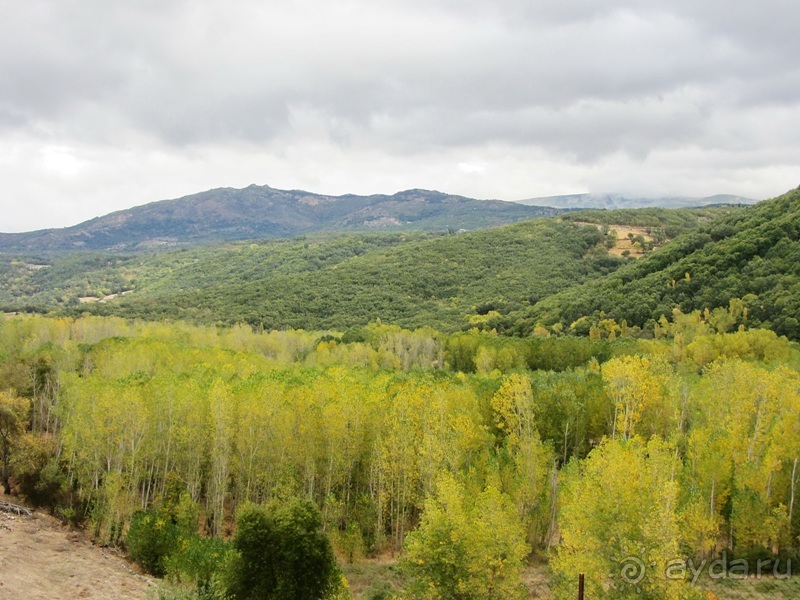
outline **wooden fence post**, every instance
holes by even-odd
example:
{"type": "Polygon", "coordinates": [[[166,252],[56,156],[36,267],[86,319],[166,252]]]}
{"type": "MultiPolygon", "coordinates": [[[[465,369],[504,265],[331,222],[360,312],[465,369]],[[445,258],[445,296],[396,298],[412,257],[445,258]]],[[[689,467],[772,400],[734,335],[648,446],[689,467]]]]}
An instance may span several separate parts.
{"type": "Polygon", "coordinates": [[[584,600],[584,574],[580,574],[579,577],[578,596],[578,600],[584,600]]]}

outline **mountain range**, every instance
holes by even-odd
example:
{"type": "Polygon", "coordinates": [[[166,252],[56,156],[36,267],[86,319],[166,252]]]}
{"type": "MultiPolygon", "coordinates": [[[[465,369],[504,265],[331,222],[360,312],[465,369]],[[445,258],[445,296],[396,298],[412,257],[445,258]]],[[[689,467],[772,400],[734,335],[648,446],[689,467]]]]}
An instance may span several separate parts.
{"type": "Polygon", "coordinates": [[[719,194],[706,197],[673,196],[653,197],[647,197],[618,194],[602,194],[585,193],[579,194],[540,197],[518,201],[526,205],[535,205],[566,209],[579,209],[583,208],[606,209],[649,208],[653,207],[664,208],[680,208],[699,207],[725,204],[729,205],[754,204],[757,200],[730,194],[719,194]]]}
{"type": "Polygon", "coordinates": [[[580,194],[537,198],[519,201],[481,200],[429,190],[413,189],[390,195],[378,194],[365,196],[350,194],[338,196],[325,195],[299,190],[282,190],[267,186],[252,185],[242,189],[218,188],[176,199],[164,200],[110,213],[70,227],[21,233],[0,233],[0,252],[30,253],[84,251],[138,251],[192,246],[218,242],[270,238],[287,238],[304,234],[338,231],[450,231],[471,230],[497,226],[534,218],[556,216],[566,211],[586,208],[607,209],[652,207],[673,208],[726,204],[750,204],[756,201],[739,196],[719,195],[704,198],[674,197],[649,198],[608,194],[580,194]]]}
{"type": "Polygon", "coordinates": [[[404,230],[453,231],[485,228],[533,218],[557,215],[565,211],[559,209],[493,200],[478,200],[434,191],[415,189],[388,195],[356,195],[328,196],[297,190],[281,190],[266,186],[252,185],[243,189],[219,188],[176,199],[155,202],[101,216],[71,227],[30,232],[0,234],[0,252],[59,252],[81,250],[131,251],[195,245],[214,242],[268,238],[285,238],[303,234],[331,231],[380,230],[404,230]]]}

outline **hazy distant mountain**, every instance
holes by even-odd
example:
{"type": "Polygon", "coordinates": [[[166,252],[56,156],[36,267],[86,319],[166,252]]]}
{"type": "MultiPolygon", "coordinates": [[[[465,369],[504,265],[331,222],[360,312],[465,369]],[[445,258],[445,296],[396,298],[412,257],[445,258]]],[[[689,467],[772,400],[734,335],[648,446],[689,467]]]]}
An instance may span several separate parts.
{"type": "Polygon", "coordinates": [[[565,195],[527,199],[518,202],[524,205],[537,205],[568,209],[584,208],[603,209],[642,208],[648,207],[677,208],[698,207],[719,204],[754,204],[756,200],[734,195],[722,194],[701,198],[676,196],[651,198],[635,196],[626,196],[618,194],[586,194],[565,195]]]}
{"type": "Polygon", "coordinates": [[[348,230],[421,230],[474,229],[500,225],[531,218],[558,215],[563,210],[494,200],[478,200],[426,190],[410,190],[391,195],[353,196],[326,196],[298,190],[286,191],[264,186],[252,185],[244,189],[220,188],[172,200],[159,201],[102,216],[68,228],[0,235],[0,252],[29,252],[91,250],[133,250],[191,245],[219,241],[292,236],[305,233],[348,230]]]}

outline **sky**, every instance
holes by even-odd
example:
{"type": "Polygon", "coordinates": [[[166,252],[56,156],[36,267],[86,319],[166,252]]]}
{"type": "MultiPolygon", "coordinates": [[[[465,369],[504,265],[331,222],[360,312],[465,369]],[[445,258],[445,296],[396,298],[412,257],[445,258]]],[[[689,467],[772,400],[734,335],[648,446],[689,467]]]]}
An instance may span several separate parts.
{"type": "Polygon", "coordinates": [[[427,188],[471,197],[510,200],[587,192],[648,196],[736,194],[762,200],[800,185],[800,3],[793,0],[439,0],[38,0],[31,2],[0,1],[0,231],[10,232],[71,225],[115,210],[210,189],[255,184],[329,194],[391,193],[410,188],[427,188]]]}

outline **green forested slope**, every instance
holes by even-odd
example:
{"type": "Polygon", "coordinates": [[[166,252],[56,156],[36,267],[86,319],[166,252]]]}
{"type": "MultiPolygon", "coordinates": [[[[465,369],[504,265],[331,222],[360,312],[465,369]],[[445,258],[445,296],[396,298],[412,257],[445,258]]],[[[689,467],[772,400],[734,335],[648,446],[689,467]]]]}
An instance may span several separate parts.
{"type": "Polygon", "coordinates": [[[641,211],[589,211],[562,219],[541,219],[498,228],[455,234],[433,233],[382,233],[320,234],[289,239],[226,243],[181,250],[140,254],[75,253],[59,256],[3,257],[0,261],[0,308],[9,311],[115,314],[149,319],[178,318],[204,322],[245,322],[269,328],[343,329],[379,319],[409,327],[430,326],[450,331],[485,322],[510,331],[522,331],[531,321],[527,312],[534,303],[587,281],[608,275],[626,263],[624,259],[608,256],[602,225],[622,224],[648,228],[661,238],[695,230],[702,224],[743,209],[724,207],[680,210],[648,209],[641,211]],[[122,292],[129,292],[100,304],[91,301],[122,292]],[[515,328],[515,320],[521,318],[523,325],[515,328]]]}
{"type": "Polygon", "coordinates": [[[452,331],[467,324],[469,316],[478,317],[493,310],[512,311],[585,280],[611,272],[624,262],[589,252],[603,239],[599,230],[551,220],[528,222],[491,230],[443,236],[350,236],[327,239],[312,238],[273,243],[227,246],[181,255],[170,254],[150,257],[137,267],[142,275],[133,294],[104,305],[91,305],[93,311],[148,318],[172,317],[208,321],[235,322],[244,321],[269,328],[296,327],[316,329],[345,328],[378,319],[408,327],[433,326],[452,331]]]}
{"type": "Polygon", "coordinates": [[[698,230],[679,237],[650,255],[619,270],[608,276],[544,299],[531,308],[509,316],[503,321],[508,329],[520,333],[531,331],[536,323],[569,325],[585,315],[596,319],[606,317],[627,321],[629,325],[643,326],[678,307],[685,312],[727,306],[731,299],[742,299],[747,310],[748,323],[752,326],[763,326],[794,339],[800,337],[800,190],[792,190],[783,196],[737,211],[698,230]]]}
{"type": "Polygon", "coordinates": [[[679,209],[651,208],[604,210],[595,209],[579,211],[565,214],[560,217],[565,221],[590,223],[609,226],[617,225],[643,227],[652,229],[654,233],[661,232],[665,238],[671,239],[699,228],[723,217],[741,211],[743,205],[714,205],[704,207],[679,209]]]}

